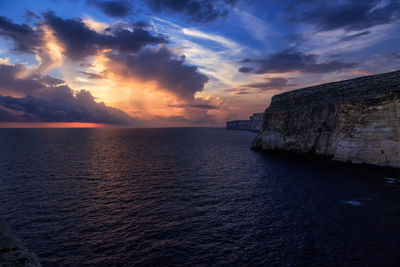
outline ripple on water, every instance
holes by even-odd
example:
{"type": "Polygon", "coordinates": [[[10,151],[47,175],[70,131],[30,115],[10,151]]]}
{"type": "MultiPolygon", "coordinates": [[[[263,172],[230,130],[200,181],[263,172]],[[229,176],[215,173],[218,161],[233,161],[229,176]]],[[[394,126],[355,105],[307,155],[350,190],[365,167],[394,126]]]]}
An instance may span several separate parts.
{"type": "Polygon", "coordinates": [[[398,243],[400,239],[400,188],[383,183],[381,177],[400,177],[396,174],[376,172],[362,167],[351,167],[285,156],[264,155],[248,149],[255,133],[243,131],[228,131],[216,128],[190,128],[186,129],[0,129],[0,214],[38,255],[44,266],[117,265],[304,265],[392,265],[399,262],[398,243]],[[361,205],[369,208],[348,208],[361,205]]]}
{"type": "Polygon", "coordinates": [[[348,200],[350,201],[345,201],[342,203],[354,206],[361,206],[361,202],[353,200],[348,200]]]}

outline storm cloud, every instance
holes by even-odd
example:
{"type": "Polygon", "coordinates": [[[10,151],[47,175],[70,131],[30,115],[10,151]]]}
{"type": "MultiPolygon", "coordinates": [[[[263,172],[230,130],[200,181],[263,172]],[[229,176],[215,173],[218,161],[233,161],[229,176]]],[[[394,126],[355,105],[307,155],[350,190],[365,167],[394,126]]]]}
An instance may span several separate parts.
{"type": "Polygon", "coordinates": [[[364,30],[377,25],[387,24],[400,19],[400,2],[397,0],[389,0],[385,1],[375,0],[368,1],[356,0],[330,1],[310,1],[299,0],[291,2],[288,8],[292,14],[289,20],[295,23],[301,23],[312,24],[322,31],[326,31],[338,29],[353,30],[364,30]]]}
{"type": "Polygon", "coordinates": [[[50,100],[38,98],[29,95],[21,98],[16,98],[9,96],[0,96],[0,121],[5,122],[86,122],[112,124],[133,125],[136,121],[121,110],[107,106],[103,103],[99,103],[95,102],[93,96],[87,91],[81,90],[76,96],[73,102],[69,102],[60,100],[50,100]]]}
{"type": "Polygon", "coordinates": [[[273,53],[264,58],[258,59],[246,59],[241,62],[247,65],[239,68],[239,72],[246,73],[264,74],[267,73],[282,73],[298,71],[304,73],[325,73],[344,70],[355,67],[357,64],[337,60],[326,62],[318,62],[319,55],[303,53],[292,49],[288,49],[275,53],[273,53]]]}
{"type": "Polygon", "coordinates": [[[168,43],[165,36],[154,36],[148,31],[144,29],[144,25],[139,23],[132,23],[129,30],[121,25],[116,25],[105,30],[105,33],[99,33],[88,28],[80,18],[74,19],[65,19],[58,17],[53,12],[49,12],[45,14],[44,13],[45,23],[53,29],[55,35],[65,48],[64,54],[76,62],[89,56],[94,55],[101,49],[110,49],[121,52],[137,52],[147,45],[168,43]]]}
{"type": "Polygon", "coordinates": [[[127,124],[131,125],[135,123],[135,119],[129,116],[121,110],[107,106],[103,103],[97,103],[88,90],[82,90],[75,92],[60,79],[49,76],[37,76],[22,78],[18,78],[18,73],[22,71],[24,67],[20,65],[8,65],[0,64],[0,121],[15,122],[88,122],[114,124],[127,124]]]}
{"type": "Polygon", "coordinates": [[[102,12],[111,17],[119,18],[121,17],[125,17],[130,13],[131,9],[129,2],[125,1],[114,1],[94,0],[87,0],[86,2],[90,5],[94,6],[100,9],[102,12]]]}
{"type": "Polygon", "coordinates": [[[195,22],[204,23],[209,22],[215,20],[220,17],[225,17],[228,13],[228,9],[221,6],[230,6],[235,4],[237,0],[218,0],[214,1],[208,0],[190,0],[186,1],[176,0],[150,0],[146,2],[153,11],[160,12],[181,13],[188,17],[191,20],[195,22]]]}
{"type": "Polygon", "coordinates": [[[205,110],[213,109],[217,109],[219,108],[213,105],[207,104],[179,104],[177,105],[169,105],[169,107],[185,108],[189,107],[190,108],[207,109],[205,110]]]}
{"type": "Polygon", "coordinates": [[[280,90],[289,85],[288,83],[288,79],[278,77],[276,78],[265,78],[266,82],[256,83],[254,83],[243,85],[243,87],[258,89],[262,90],[263,91],[272,90],[276,90],[276,89],[280,90]]]}
{"type": "Polygon", "coordinates": [[[362,32],[354,34],[351,34],[346,36],[341,39],[341,41],[350,41],[358,38],[362,36],[365,36],[371,33],[370,31],[362,31],[362,32]]]}
{"type": "Polygon", "coordinates": [[[26,71],[26,68],[22,65],[10,65],[0,64],[0,94],[4,95],[21,96],[30,95],[42,98],[49,99],[63,99],[66,101],[70,101],[73,99],[72,90],[68,86],[64,85],[64,81],[60,79],[49,76],[43,76],[35,75],[23,78],[18,78],[18,76],[26,71]]]}
{"type": "Polygon", "coordinates": [[[40,45],[41,41],[41,31],[35,30],[26,24],[19,25],[14,23],[10,20],[4,16],[0,16],[0,36],[13,40],[15,46],[15,50],[19,52],[26,53],[34,53],[36,48],[40,45]]]}
{"type": "MultiPolygon", "coordinates": [[[[167,48],[162,47],[158,49],[148,48],[142,49],[138,54],[118,54],[110,53],[108,56],[112,63],[122,66],[119,70],[118,74],[124,77],[134,76],[144,81],[156,81],[163,88],[183,99],[187,100],[191,100],[194,98],[194,94],[203,90],[205,84],[209,78],[197,71],[197,67],[195,66],[185,64],[185,57],[176,58],[167,48]]],[[[112,66],[109,66],[109,69],[116,69],[112,66]]]]}

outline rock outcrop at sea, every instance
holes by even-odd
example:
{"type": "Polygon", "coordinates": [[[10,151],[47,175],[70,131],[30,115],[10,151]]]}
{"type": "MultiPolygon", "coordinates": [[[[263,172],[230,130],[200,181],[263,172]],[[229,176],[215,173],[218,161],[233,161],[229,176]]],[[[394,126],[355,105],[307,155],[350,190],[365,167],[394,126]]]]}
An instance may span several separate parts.
{"type": "Polygon", "coordinates": [[[0,221],[0,266],[15,266],[34,267],[41,266],[37,257],[32,251],[27,248],[23,242],[14,235],[1,218],[0,221]]]}
{"type": "Polygon", "coordinates": [[[333,160],[354,163],[361,163],[400,168],[400,71],[367,76],[349,80],[324,84],[300,89],[276,95],[272,98],[270,106],[265,110],[261,128],[258,135],[253,142],[252,148],[258,150],[277,150],[303,154],[308,153],[332,157],[333,160]]]}

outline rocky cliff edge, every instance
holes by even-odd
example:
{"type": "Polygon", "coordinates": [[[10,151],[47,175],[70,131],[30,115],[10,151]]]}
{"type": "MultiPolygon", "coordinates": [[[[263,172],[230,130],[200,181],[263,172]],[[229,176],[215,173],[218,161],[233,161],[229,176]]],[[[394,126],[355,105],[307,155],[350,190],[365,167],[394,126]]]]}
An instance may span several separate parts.
{"type": "Polygon", "coordinates": [[[400,168],[400,71],[375,75],[299,89],[274,96],[271,101],[270,107],[266,109],[259,134],[253,142],[252,148],[258,150],[278,150],[303,154],[308,153],[332,157],[334,160],[355,163],[362,163],[400,168]]]}

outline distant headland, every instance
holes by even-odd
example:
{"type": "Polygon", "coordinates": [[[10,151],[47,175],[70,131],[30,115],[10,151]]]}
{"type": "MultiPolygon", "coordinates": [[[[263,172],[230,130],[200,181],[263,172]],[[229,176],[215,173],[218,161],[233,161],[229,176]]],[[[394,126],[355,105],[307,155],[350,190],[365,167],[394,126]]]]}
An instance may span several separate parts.
{"type": "Polygon", "coordinates": [[[272,98],[270,105],[265,111],[259,133],[253,142],[252,148],[256,150],[278,150],[303,154],[307,153],[332,157],[333,160],[354,163],[361,163],[400,168],[400,71],[381,74],[366,76],[349,80],[324,84],[300,89],[276,95],[272,98]]]}
{"type": "Polygon", "coordinates": [[[246,130],[258,132],[260,129],[262,120],[264,113],[254,113],[250,118],[249,120],[240,120],[228,121],[226,125],[226,128],[230,130],[246,130]]]}

